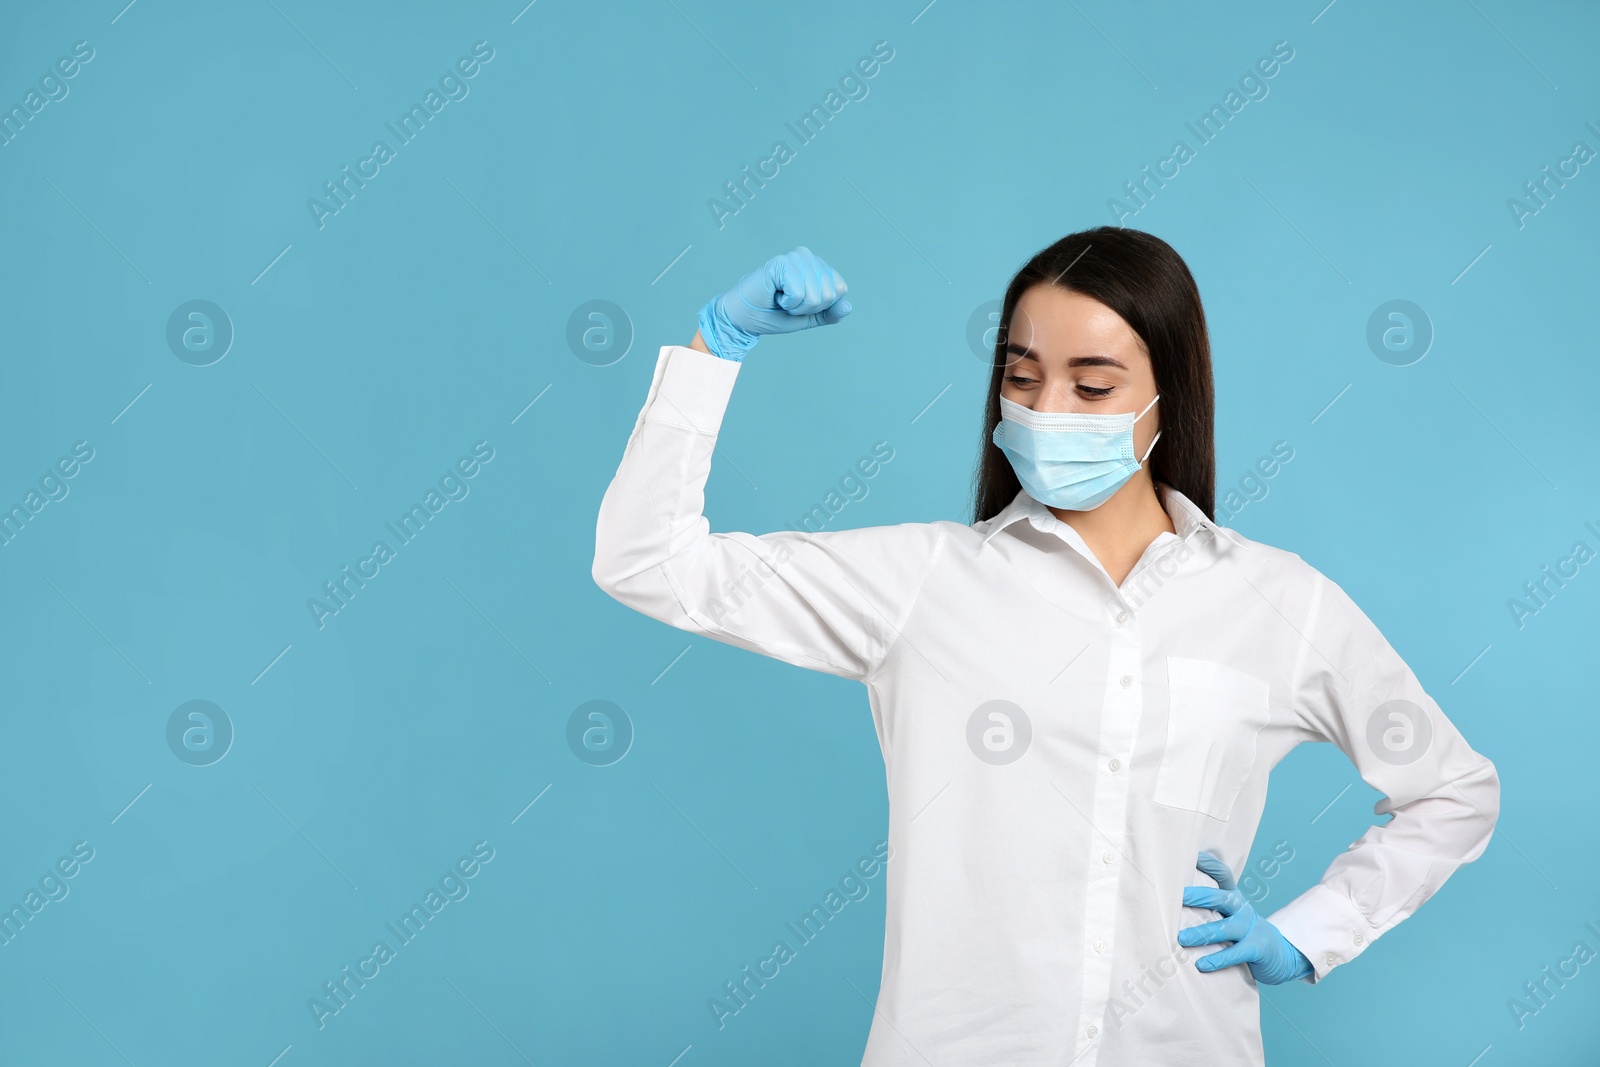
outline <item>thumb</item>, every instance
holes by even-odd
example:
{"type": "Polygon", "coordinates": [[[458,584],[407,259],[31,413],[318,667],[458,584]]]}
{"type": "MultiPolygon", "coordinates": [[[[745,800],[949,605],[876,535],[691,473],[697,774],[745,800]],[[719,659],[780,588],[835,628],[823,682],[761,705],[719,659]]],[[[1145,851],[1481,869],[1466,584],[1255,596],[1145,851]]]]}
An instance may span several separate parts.
{"type": "Polygon", "coordinates": [[[847,299],[841,299],[815,315],[817,324],[832,324],[838,322],[851,313],[852,306],[847,299]]]}

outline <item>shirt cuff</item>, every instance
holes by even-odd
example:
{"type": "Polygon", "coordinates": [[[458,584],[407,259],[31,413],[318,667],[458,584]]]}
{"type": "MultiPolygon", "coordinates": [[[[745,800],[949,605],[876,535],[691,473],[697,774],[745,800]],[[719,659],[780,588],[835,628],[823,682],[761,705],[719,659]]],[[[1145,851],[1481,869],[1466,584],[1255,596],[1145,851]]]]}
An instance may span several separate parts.
{"type": "Polygon", "coordinates": [[[640,414],[640,420],[682,427],[702,434],[715,435],[719,429],[742,363],[708,354],[688,346],[664,345],[660,349],[653,379],[645,405],[640,414]]]}
{"type": "Polygon", "coordinates": [[[1300,950],[1311,962],[1314,972],[1300,980],[1314,985],[1335,967],[1357,957],[1378,935],[1357,908],[1343,895],[1319,883],[1266,917],[1294,947],[1300,950]]]}

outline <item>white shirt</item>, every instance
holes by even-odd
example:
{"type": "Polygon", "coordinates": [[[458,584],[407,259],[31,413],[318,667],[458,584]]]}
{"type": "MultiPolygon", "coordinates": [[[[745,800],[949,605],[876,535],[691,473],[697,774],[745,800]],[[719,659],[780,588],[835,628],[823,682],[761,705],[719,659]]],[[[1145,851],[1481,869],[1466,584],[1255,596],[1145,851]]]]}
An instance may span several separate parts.
{"type": "Polygon", "coordinates": [[[599,511],[593,577],[612,598],[677,628],[865,685],[886,768],[889,808],[885,946],[880,993],[862,1065],[1262,1065],[1257,984],[1245,964],[1199,973],[1193,962],[1228,945],[1178,946],[1177,930],[1222,917],[1181,903],[1184,886],[1216,884],[1194,866],[1200,849],[1215,852],[1242,878],[1273,766],[1301,741],[1333,741],[1382,795],[1375,813],[1390,815],[1331,861],[1318,884],[1266,916],[1314,963],[1313,985],[1415,911],[1460,866],[1483,853],[1498,815],[1499,782],[1492,762],[1472,749],[1377,629],[1340,588],[1298,557],[1219,527],[1178,491],[1157,485],[1177,533],[1159,533],[1119,588],[1076,532],[1024,493],[983,523],[940,521],[817,532],[711,532],[702,505],[720,422],[742,365],[683,346],[662,346],[647,398],[599,511]]]}

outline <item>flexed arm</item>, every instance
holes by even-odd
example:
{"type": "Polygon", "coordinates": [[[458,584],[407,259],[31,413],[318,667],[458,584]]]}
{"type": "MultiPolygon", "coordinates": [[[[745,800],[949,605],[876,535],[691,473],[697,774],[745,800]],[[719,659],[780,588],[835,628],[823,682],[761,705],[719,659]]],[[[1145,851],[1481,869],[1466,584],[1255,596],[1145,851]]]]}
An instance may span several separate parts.
{"type": "Polygon", "coordinates": [[[824,532],[712,533],[704,513],[704,491],[725,409],[752,338],[835,322],[848,313],[843,281],[804,247],[770,260],[701,310],[701,328],[690,346],[662,346],[648,394],[617,471],[600,504],[592,576],[601,589],[623,604],[670,625],[810,669],[859,680],[878,669],[898,639],[944,537],[938,523],[916,523],[824,532]]]}

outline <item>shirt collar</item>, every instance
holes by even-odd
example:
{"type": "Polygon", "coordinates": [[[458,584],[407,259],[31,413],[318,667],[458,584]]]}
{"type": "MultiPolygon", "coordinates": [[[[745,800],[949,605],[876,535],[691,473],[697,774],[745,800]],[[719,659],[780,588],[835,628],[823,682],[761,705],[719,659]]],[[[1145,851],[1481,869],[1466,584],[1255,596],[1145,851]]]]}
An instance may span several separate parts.
{"type": "MultiPolygon", "coordinates": [[[[1156,486],[1159,498],[1173,523],[1179,538],[1186,540],[1198,533],[1204,538],[1248,547],[1248,543],[1214,522],[1195,504],[1179,491],[1163,483],[1157,482],[1156,486]]],[[[1045,505],[1028,495],[1026,490],[1019,489],[1018,493],[1008,505],[989,521],[989,526],[983,537],[984,545],[997,533],[1019,519],[1025,518],[1038,529],[1044,532],[1060,521],[1045,505]]]]}

